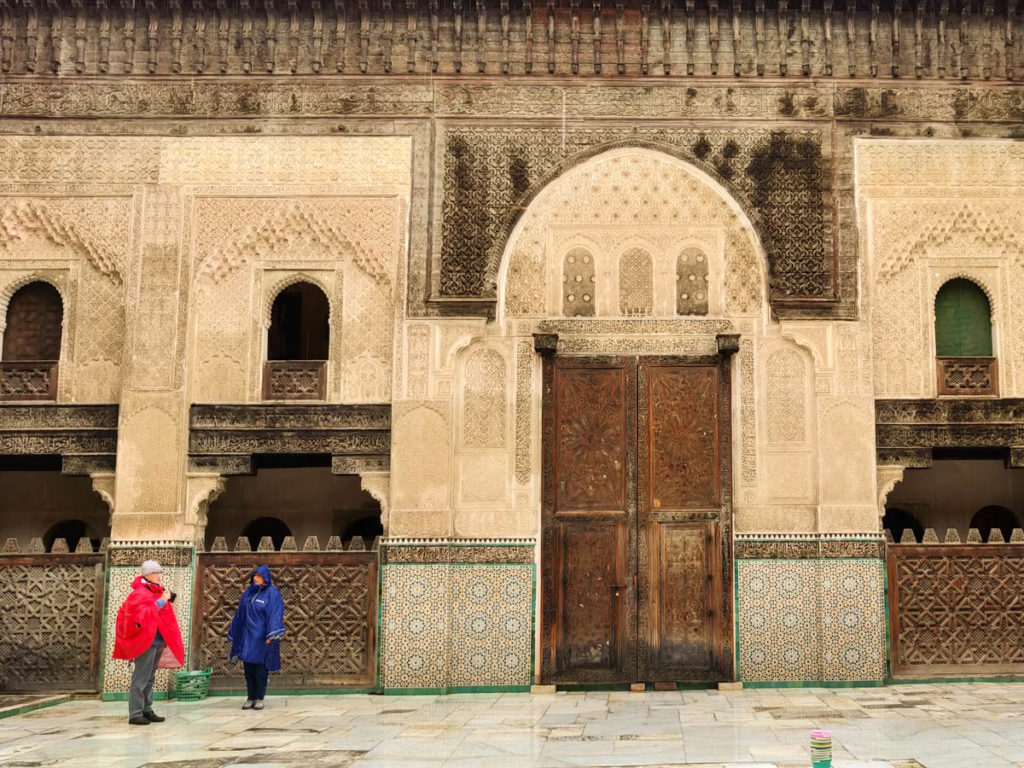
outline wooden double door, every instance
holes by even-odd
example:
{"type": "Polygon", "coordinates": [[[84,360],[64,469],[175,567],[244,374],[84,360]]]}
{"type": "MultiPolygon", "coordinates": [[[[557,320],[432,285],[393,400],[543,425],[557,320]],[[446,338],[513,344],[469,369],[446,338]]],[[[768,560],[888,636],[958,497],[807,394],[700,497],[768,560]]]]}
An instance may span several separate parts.
{"type": "Polygon", "coordinates": [[[731,625],[728,359],[627,358],[552,358],[545,362],[543,540],[543,677],[547,683],[596,683],[721,680],[731,676],[728,632],[731,625]]]}

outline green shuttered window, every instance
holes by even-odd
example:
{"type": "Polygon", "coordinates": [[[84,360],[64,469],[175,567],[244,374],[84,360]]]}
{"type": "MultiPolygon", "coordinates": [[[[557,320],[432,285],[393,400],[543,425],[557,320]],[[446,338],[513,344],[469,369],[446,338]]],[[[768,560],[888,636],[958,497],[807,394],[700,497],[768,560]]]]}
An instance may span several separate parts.
{"type": "Polygon", "coordinates": [[[935,303],[935,321],[936,355],[940,357],[992,357],[991,314],[988,298],[976,284],[966,279],[957,278],[945,283],[938,292],[935,303]]]}

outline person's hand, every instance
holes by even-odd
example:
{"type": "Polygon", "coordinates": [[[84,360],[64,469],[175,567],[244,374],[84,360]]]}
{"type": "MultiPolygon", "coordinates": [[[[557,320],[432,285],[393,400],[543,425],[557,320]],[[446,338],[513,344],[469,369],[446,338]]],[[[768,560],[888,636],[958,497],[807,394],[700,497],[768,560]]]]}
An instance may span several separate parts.
{"type": "Polygon", "coordinates": [[[172,593],[167,589],[165,588],[162,595],[162,599],[166,601],[166,602],[170,602],[172,593]]]}
{"type": "Polygon", "coordinates": [[[266,641],[266,644],[269,644],[273,642],[273,640],[268,638],[266,641]]]}

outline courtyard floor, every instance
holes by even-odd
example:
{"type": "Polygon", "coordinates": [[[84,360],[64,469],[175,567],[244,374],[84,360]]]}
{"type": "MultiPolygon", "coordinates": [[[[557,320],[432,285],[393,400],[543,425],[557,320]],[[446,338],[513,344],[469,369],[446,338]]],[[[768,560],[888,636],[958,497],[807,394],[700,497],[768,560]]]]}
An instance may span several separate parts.
{"type": "Polygon", "coordinates": [[[817,727],[831,730],[836,745],[834,768],[889,768],[896,766],[935,768],[1017,768],[1024,764],[1024,684],[966,683],[847,689],[760,689],[736,691],[606,692],[531,694],[464,694],[441,696],[300,695],[269,697],[264,711],[240,711],[241,698],[214,696],[201,703],[156,702],[167,722],[142,728],[126,724],[126,703],[76,700],[0,720],[0,766],[7,768],[223,768],[268,768],[318,766],[365,768],[516,768],[568,766],[672,766],[681,765],[807,768],[808,732],[817,727]]]}

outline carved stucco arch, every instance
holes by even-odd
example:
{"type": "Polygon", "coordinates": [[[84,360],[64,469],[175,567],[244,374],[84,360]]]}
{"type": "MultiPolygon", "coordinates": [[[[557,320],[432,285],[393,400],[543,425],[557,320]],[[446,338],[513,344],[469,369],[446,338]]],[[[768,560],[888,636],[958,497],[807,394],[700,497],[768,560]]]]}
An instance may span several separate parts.
{"type": "Polygon", "coordinates": [[[273,305],[280,293],[293,285],[305,282],[310,284],[322,291],[328,303],[328,316],[330,325],[333,331],[336,308],[334,300],[329,289],[319,278],[304,272],[299,272],[283,278],[279,280],[266,290],[263,300],[262,317],[261,316],[262,327],[266,330],[270,329],[273,305]]]}
{"type": "Polygon", "coordinates": [[[742,226],[750,229],[756,242],[756,251],[760,261],[766,298],[768,289],[767,260],[761,232],[761,219],[756,210],[746,202],[738,191],[709,164],[687,155],[680,147],[658,142],[643,140],[619,140],[588,149],[569,158],[528,188],[513,205],[512,212],[501,228],[500,249],[496,248],[489,254],[486,274],[490,289],[495,291],[499,307],[504,303],[504,281],[510,246],[514,241],[529,210],[538,202],[553,183],[569,174],[583,169],[593,161],[602,160],[614,153],[631,154],[635,152],[663,156],[693,174],[710,187],[732,207],[739,217],[742,226]]]}
{"type": "Polygon", "coordinates": [[[35,272],[23,275],[7,284],[0,292],[0,344],[2,344],[4,334],[6,330],[7,315],[10,301],[17,292],[26,286],[36,282],[46,283],[57,291],[62,303],[60,358],[63,362],[66,356],[69,333],[70,308],[67,296],[68,290],[65,279],[60,279],[64,274],[58,276],[35,272]]]}
{"type": "Polygon", "coordinates": [[[515,206],[515,212],[503,229],[502,251],[490,254],[487,274],[496,292],[498,318],[504,318],[506,295],[507,271],[515,244],[529,215],[540,208],[557,182],[574,174],[585,172],[589,166],[616,157],[647,157],[670,163],[683,172],[690,174],[707,187],[736,215],[738,227],[748,232],[753,240],[763,291],[763,301],[767,305],[769,293],[768,264],[766,253],[758,226],[759,218],[713,169],[707,168],[690,158],[686,158],[678,148],[651,142],[622,141],[608,144],[580,154],[560,165],[558,169],[530,188],[520,199],[520,204],[515,206]]]}
{"type": "Polygon", "coordinates": [[[988,300],[990,309],[990,321],[994,322],[997,309],[997,302],[995,294],[984,279],[968,270],[962,269],[944,273],[942,281],[935,286],[931,300],[932,319],[934,323],[934,309],[938,294],[945,285],[954,280],[963,279],[975,285],[984,293],[988,300]]]}

